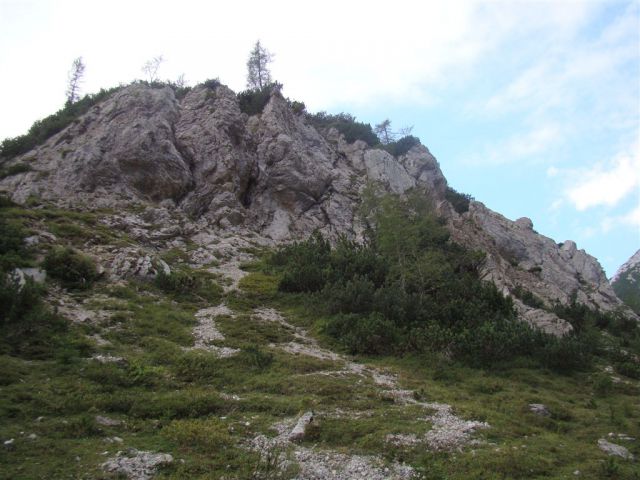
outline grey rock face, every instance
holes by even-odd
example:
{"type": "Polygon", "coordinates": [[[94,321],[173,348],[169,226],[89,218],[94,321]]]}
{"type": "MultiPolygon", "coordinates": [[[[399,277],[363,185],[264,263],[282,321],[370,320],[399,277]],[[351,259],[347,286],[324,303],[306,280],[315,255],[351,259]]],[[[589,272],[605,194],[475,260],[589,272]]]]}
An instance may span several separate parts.
{"type": "MultiPolygon", "coordinates": [[[[577,247],[571,240],[557,245],[553,240],[535,232],[530,219],[522,218],[514,222],[488,209],[480,202],[472,202],[468,213],[461,216],[454,214],[450,216],[450,229],[455,240],[471,248],[482,250],[488,254],[483,270],[484,278],[492,281],[506,294],[512,292],[519,286],[536,295],[550,308],[554,303],[569,304],[573,299],[592,308],[610,311],[624,307],[613,291],[602,268],[596,259],[577,247]]],[[[515,302],[523,318],[551,333],[560,335],[572,330],[568,324],[551,313],[525,306],[520,302],[515,302]]],[[[629,310],[629,316],[636,317],[629,310]]]]}
{"type": "MultiPolygon", "coordinates": [[[[398,195],[415,188],[431,198],[439,213],[447,219],[454,241],[488,253],[482,273],[485,279],[493,282],[507,295],[519,286],[536,294],[549,308],[554,302],[567,303],[573,300],[607,311],[621,307],[598,262],[569,240],[560,245],[535,232],[530,218],[511,221],[473,201],[469,212],[459,216],[445,199],[447,183],[436,160],[425,146],[417,145],[398,159],[359,140],[349,145],[335,129],[319,132],[303,116],[294,112],[278,91],[273,94],[262,113],[250,117],[241,112],[236,95],[226,87],[196,87],[178,101],[171,89],[132,85],[119,91],[39,147],[15,160],[29,164],[34,170],[0,180],[0,191],[8,191],[15,201],[24,202],[32,193],[63,205],[124,207],[136,202],[148,206],[145,219],[124,213],[113,216],[115,228],[123,228],[135,239],[153,242],[195,236],[198,229],[217,228],[232,232],[253,232],[275,241],[306,237],[316,229],[334,240],[341,233],[359,239],[363,230],[356,213],[362,191],[368,182],[376,182],[398,195]],[[185,231],[186,222],[169,226],[172,214],[186,218],[186,214],[199,220],[185,231]]],[[[147,252],[121,252],[110,259],[111,271],[114,276],[153,275],[166,268],[147,252]]],[[[571,331],[571,326],[550,313],[515,302],[522,319],[558,336],[571,331]]],[[[212,258],[193,259],[207,263],[212,258]]]]}
{"type": "Polygon", "coordinates": [[[12,188],[14,200],[23,201],[32,193],[47,199],[61,199],[75,201],[100,198],[108,204],[118,197],[157,200],[168,198],[178,199],[187,191],[191,182],[191,175],[188,167],[177,149],[172,127],[179,116],[179,107],[170,88],[153,89],[140,85],[133,85],[122,90],[101,104],[95,106],[77,121],[39,147],[25,155],[24,159],[34,166],[34,171],[26,175],[18,175],[12,188]]]}

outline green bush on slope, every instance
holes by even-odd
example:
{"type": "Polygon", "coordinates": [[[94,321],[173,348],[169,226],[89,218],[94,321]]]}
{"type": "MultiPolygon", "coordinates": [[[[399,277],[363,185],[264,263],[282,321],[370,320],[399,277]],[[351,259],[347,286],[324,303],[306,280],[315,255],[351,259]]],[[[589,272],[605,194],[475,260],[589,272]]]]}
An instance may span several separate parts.
{"type": "Polygon", "coordinates": [[[502,296],[492,284],[481,282],[477,272],[483,255],[468,251],[448,241],[448,233],[442,222],[434,215],[425,199],[415,195],[406,201],[389,196],[365,201],[364,216],[370,226],[365,245],[360,245],[342,238],[333,249],[317,232],[309,240],[282,248],[270,261],[282,271],[280,290],[287,292],[315,292],[323,298],[330,316],[324,331],[346,346],[351,352],[372,354],[441,351],[471,362],[489,363],[533,352],[544,338],[516,319],[511,300],[502,296]]]}

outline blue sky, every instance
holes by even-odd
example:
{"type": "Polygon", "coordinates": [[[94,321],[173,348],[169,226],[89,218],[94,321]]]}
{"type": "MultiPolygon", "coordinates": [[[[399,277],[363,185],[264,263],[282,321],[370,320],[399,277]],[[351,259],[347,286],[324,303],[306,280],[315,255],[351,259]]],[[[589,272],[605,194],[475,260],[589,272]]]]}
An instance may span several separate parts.
{"type": "Polygon", "coordinates": [[[4,73],[0,95],[4,113],[0,118],[0,138],[22,134],[35,119],[48,115],[63,105],[67,71],[75,57],[82,55],[87,65],[85,93],[142,77],[141,64],[159,54],[165,58],[160,75],[174,80],[183,72],[191,84],[216,76],[236,91],[244,88],[246,56],[257,37],[276,55],[272,67],[273,76],[285,85],[285,94],[305,102],[311,111],[348,112],[372,124],[389,117],[397,128],[408,124],[437,158],[450,184],[511,219],[530,216],[537,231],[559,242],[570,239],[600,260],[609,276],[640,247],[640,2],[468,2],[338,2],[278,2],[144,1],[0,0],[0,68],[4,73]]]}

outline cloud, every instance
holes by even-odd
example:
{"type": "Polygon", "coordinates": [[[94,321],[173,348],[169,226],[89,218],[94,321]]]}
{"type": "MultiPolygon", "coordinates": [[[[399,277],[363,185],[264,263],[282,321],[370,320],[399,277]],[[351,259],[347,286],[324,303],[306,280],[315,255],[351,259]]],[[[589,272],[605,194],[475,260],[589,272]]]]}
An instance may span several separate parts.
{"type": "Polygon", "coordinates": [[[616,227],[620,226],[634,228],[640,240],[640,202],[635,208],[625,214],[611,217],[607,217],[602,221],[601,226],[603,232],[606,233],[616,227]]]}
{"type": "MultiPolygon", "coordinates": [[[[544,153],[553,147],[562,138],[562,129],[559,125],[547,124],[549,125],[538,126],[522,133],[518,133],[498,143],[486,145],[480,152],[469,156],[466,162],[471,165],[487,165],[496,166],[508,164],[531,158],[544,153]]],[[[554,166],[549,168],[548,173],[553,171],[554,166]]]]}
{"type": "Polygon", "coordinates": [[[639,145],[630,151],[621,153],[605,164],[598,164],[586,171],[577,171],[572,174],[580,177],[565,192],[566,197],[579,212],[598,206],[605,206],[612,207],[618,204],[621,200],[634,191],[638,193],[640,186],[640,155],[638,149],[639,145]]]}

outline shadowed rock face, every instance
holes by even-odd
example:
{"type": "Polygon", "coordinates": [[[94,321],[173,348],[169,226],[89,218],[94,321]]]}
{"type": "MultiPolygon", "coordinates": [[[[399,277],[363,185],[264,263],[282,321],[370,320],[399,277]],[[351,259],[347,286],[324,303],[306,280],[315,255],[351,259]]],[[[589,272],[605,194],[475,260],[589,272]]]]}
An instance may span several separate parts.
{"type": "MultiPolygon", "coordinates": [[[[444,197],[447,184],[436,159],[420,144],[398,159],[359,140],[349,145],[336,130],[318,131],[301,115],[294,113],[279,93],[274,93],[261,114],[250,117],[241,112],[235,93],[223,85],[213,89],[199,85],[178,101],[172,89],[134,85],[124,88],[88,112],[72,125],[15,161],[28,162],[34,170],[0,180],[0,190],[8,191],[16,202],[23,202],[32,194],[64,205],[121,207],[133,201],[151,202],[189,214],[211,225],[226,229],[241,228],[277,240],[305,237],[316,229],[335,239],[340,233],[358,237],[362,229],[356,214],[360,192],[371,180],[400,195],[415,187],[428,195],[448,222],[454,239],[471,248],[483,250],[488,254],[483,274],[507,293],[519,285],[538,295],[549,305],[556,301],[567,303],[574,294],[579,302],[607,310],[621,306],[597,261],[569,241],[561,245],[534,232],[530,219],[509,220],[473,201],[469,213],[459,216],[444,197]]],[[[518,304],[524,319],[554,333],[564,333],[571,328],[556,316],[518,304]]]]}

